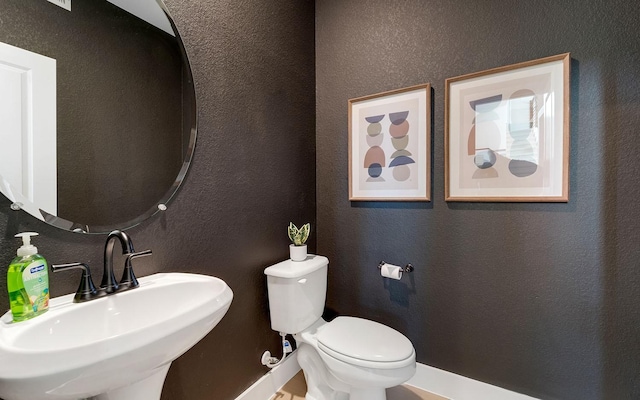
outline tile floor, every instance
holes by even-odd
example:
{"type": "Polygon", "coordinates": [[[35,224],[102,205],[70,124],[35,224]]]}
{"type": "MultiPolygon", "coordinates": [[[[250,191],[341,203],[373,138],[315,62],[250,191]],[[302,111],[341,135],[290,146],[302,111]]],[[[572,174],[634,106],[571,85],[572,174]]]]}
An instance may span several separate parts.
{"type": "MultiPolygon", "coordinates": [[[[388,389],[387,390],[387,400],[450,400],[441,396],[407,385],[402,385],[388,389]]],[[[302,371],[300,371],[275,394],[270,400],[304,400],[306,391],[306,385],[302,371]]]]}

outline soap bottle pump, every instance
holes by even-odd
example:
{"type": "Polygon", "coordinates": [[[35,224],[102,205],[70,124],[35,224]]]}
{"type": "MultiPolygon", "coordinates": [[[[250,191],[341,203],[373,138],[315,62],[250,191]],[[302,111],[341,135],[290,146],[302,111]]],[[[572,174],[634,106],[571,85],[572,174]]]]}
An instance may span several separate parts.
{"type": "Polygon", "coordinates": [[[9,295],[10,307],[14,322],[23,321],[34,317],[47,311],[49,304],[49,291],[48,268],[47,262],[41,255],[37,254],[37,248],[31,244],[31,236],[39,235],[34,232],[26,232],[15,235],[22,238],[23,244],[17,251],[17,256],[10,264],[7,275],[7,284],[9,295]]]}

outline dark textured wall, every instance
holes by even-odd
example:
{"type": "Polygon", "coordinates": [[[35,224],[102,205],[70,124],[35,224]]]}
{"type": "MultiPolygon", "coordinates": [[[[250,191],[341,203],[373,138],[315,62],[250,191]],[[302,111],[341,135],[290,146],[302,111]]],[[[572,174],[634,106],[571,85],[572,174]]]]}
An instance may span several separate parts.
{"type": "MultiPolygon", "coordinates": [[[[4,0],[0,5],[0,41],[55,59],[57,72],[57,128],[58,216],[80,224],[101,226],[127,222],[147,211],[159,201],[174,181],[182,165],[182,65],[179,45],[174,37],[104,0],[74,3],[72,13],[43,0],[4,0]]],[[[188,139],[190,131],[188,127],[184,136],[188,139]]]]}
{"type": "MultiPolygon", "coordinates": [[[[503,2],[366,2],[323,0],[317,3],[317,185],[318,251],[331,259],[328,306],[338,313],[360,315],[384,322],[406,333],[414,343],[421,362],[545,399],[631,399],[640,397],[637,368],[640,352],[639,274],[637,270],[640,211],[637,205],[640,142],[636,136],[640,115],[640,55],[636,24],[640,16],[636,2],[565,1],[503,2]],[[571,198],[569,204],[448,204],[443,201],[443,116],[444,78],[559,53],[573,52],[571,198]],[[349,203],[347,183],[347,99],[429,81],[434,87],[433,203],[349,203]],[[417,270],[401,282],[386,283],[376,274],[379,259],[397,263],[413,262],[417,270]]],[[[172,365],[162,397],[168,400],[232,399],[265,372],[257,360],[264,349],[277,350],[277,337],[269,330],[263,267],[287,256],[283,226],[290,220],[314,222],[314,106],[313,3],[288,0],[286,5],[255,1],[172,1],[168,4],[190,55],[199,103],[199,138],[192,168],[184,185],[167,212],[129,231],[138,249],[153,248],[154,256],[135,261],[139,276],[161,271],[192,271],[218,276],[227,281],[236,294],[228,315],[203,341],[172,365]]],[[[34,229],[43,235],[34,240],[50,262],[88,261],[99,278],[104,237],[80,235],[54,229],[10,209],[6,200],[0,200],[0,265],[8,265],[17,245],[14,233],[34,229]]],[[[51,278],[53,296],[75,291],[78,277],[57,274],[51,278]]],[[[0,292],[0,308],[8,309],[6,294],[0,292]]],[[[6,286],[5,275],[0,274],[0,287],[6,286]]]]}
{"type": "Polygon", "coordinates": [[[633,1],[409,1],[397,2],[381,1],[325,0],[316,2],[318,252],[330,258],[328,306],[338,313],[369,317],[399,329],[413,341],[420,362],[543,399],[640,399],[640,268],[640,210],[638,203],[640,100],[640,3],[633,1]],[[566,52],[572,52],[570,201],[566,204],[445,203],[444,198],[444,82],[446,78],[566,52]],[[347,99],[427,82],[433,85],[433,202],[425,203],[348,202],[347,99]],[[416,271],[401,281],[385,282],[375,268],[380,259],[399,264],[413,263],[416,271]]]}
{"type": "MultiPolygon", "coordinates": [[[[211,400],[233,399],[268,370],[259,364],[263,350],[279,351],[279,336],[270,329],[267,311],[266,282],[262,270],[270,264],[289,257],[286,227],[290,221],[315,223],[315,171],[314,4],[310,1],[263,1],[173,0],[167,3],[185,44],[192,66],[199,109],[199,129],[194,160],[185,182],[166,212],[129,230],[137,249],[153,249],[153,256],[135,261],[135,269],[140,276],[162,271],[196,272],[221,277],[234,290],[234,300],[226,316],[210,334],[172,365],[163,392],[163,400],[211,400]]],[[[75,234],[49,227],[22,213],[11,211],[7,199],[0,200],[0,265],[8,266],[20,242],[12,236],[17,232],[35,230],[42,235],[33,241],[50,263],[88,261],[97,280],[101,275],[104,236],[75,234]]],[[[79,277],[71,273],[50,275],[52,296],[75,292],[79,277]]],[[[8,309],[6,270],[0,277],[0,310],[8,309]]]]}

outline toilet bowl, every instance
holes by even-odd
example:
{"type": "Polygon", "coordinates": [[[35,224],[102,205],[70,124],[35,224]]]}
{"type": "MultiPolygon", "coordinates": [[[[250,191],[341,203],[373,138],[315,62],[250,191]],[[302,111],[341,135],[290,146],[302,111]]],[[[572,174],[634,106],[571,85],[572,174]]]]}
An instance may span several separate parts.
{"type": "Polygon", "coordinates": [[[328,323],[321,318],[325,303],[328,260],[321,256],[309,256],[306,261],[298,262],[287,260],[266,269],[272,329],[279,332],[292,334],[298,346],[298,361],[304,373],[307,384],[306,400],[386,400],[385,389],[404,383],[414,375],[416,369],[415,350],[410,340],[396,330],[377,322],[355,317],[338,317],[328,323]]]}

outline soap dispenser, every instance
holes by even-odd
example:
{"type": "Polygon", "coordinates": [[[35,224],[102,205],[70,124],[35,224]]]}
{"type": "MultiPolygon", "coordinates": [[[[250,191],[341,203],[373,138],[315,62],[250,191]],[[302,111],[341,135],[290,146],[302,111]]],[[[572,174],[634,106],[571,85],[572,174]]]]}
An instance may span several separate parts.
{"type": "Polygon", "coordinates": [[[14,322],[23,321],[34,317],[47,311],[49,304],[49,291],[48,268],[47,262],[41,255],[37,254],[37,248],[31,244],[31,236],[39,235],[34,232],[27,232],[14,235],[22,238],[23,244],[17,251],[17,256],[10,264],[7,275],[7,284],[11,311],[14,322]]]}

